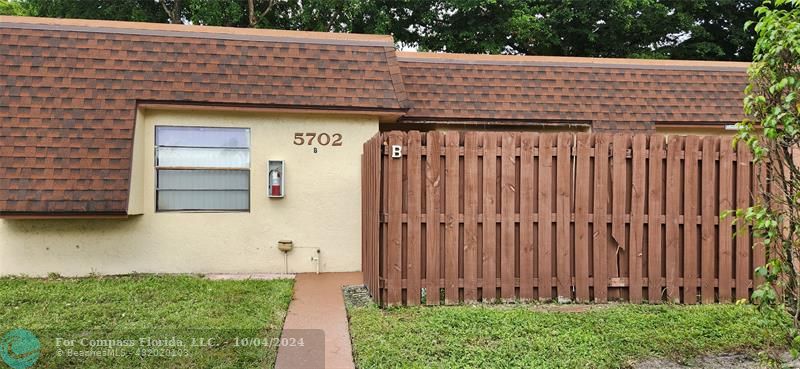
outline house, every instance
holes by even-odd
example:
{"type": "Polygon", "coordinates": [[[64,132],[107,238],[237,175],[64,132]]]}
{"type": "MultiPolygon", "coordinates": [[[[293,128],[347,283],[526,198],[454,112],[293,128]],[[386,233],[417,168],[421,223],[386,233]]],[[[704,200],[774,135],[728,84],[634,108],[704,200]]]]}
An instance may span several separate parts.
{"type": "Polygon", "coordinates": [[[137,272],[264,272],[351,271],[360,269],[361,145],[381,130],[499,130],[619,132],[719,133],[742,118],[742,91],[747,84],[746,63],[724,62],[473,55],[397,52],[390,36],[343,34],[0,16],[0,275],[61,273],[65,275],[110,274],[137,272]],[[286,255],[277,248],[280,240],[291,240],[294,249],[286,255]]]}

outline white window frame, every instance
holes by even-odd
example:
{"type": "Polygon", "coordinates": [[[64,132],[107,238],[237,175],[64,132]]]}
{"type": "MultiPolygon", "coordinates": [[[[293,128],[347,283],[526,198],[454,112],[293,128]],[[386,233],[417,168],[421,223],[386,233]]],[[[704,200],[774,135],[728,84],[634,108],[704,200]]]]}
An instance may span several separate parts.
{"type": "Polygon", "coordinates": [[[200,126],[156,125],[154,131],[154,188],[155,192],[154,203],[155,211],[161,213],[188,212],[215,213],[235,213],[250,212],[251,206],[251,201],[250,192],[252,187],[251,180],[251,172],[252,158],[250,157],[251,151],[251,143],[250,128],[240,127],[200,126]],[[247,189],[165,189],[159,188],[159,170],[192,170],[215,171],[235,171],[247,173],[247,189]],[[247,196],[247,209],[242,209],[159,209],[159,191],[176,191],[239,191],[246,192],[247,196]],[[246,149],[249,158],[247,167],[201,166],[179,166],[159,165],[159,148],[198,148],[244,150],[246,149]],[[180,146],[158,145],[158,128],[170,128],[189,129],[193,128],[202,129],[231,129],[246,130],[248,139],[247,147],[224,147],[202,146],[180,146]]]}

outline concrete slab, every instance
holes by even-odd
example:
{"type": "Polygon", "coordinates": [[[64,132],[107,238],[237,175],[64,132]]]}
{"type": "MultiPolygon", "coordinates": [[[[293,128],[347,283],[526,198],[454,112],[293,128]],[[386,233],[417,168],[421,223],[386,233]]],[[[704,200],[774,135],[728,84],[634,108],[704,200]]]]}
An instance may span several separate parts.
{"type": "MultiPolygon", "coordinates": [[[[324,368],[347,369],[354,368],[348,325],[341,286],[364,283],[360,272],[345,273],[298,274],[295,281],[294,296],[289,308],[283,330],[283,337],[295,337],[305,334],[303,330],[321,330],[324,334],[324,368]]],[[[281,345],[278,350],[276,369],[312,368],[316,366],[314,347],[309,347],[305,350],[281,345]]],[[[315,341],[312,334],[311,342],[315,341]]]]}
{"type": "Polygon", "coordinates": [[[213,274],[206,274],[204,278],[211,280],[263,280],[286,279],[295,279],[295,274],[273,273],[248,273],[236,274],[216,273],[213,274]]]}

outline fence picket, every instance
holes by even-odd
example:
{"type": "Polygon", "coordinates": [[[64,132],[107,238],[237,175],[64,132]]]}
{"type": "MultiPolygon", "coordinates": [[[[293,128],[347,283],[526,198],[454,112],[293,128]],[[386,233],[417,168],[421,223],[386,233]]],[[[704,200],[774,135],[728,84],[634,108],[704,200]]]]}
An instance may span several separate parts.
{"type": "Polygon", "coordinates": [[[456,131],[450,131],[445,136],[445,141],[446,145],[445,152],[445,242],[444,249],[445,261],[444,265],[445,269],[445,303],[450,304],[458,302],[459,298],[458,287],[459,267],[458,269],[459,253],[458,241],[459,237],[459,224],[458,220],[459,204],[459,133],[456,131]]]}
{"type": "MultiPolygon", "coordinates": [[[[612,191],[612,230],[611,234],[613,241],[609,246],[608,251],[609,274],[611,278],[624,277],[624,267],[623,263],[627,265],[628,244],[627,246],[625,219],[627,195],[626,191],[627,187],[627,151],[629,147],[630,140],[627,135],[614,135],[613,137],[611,179],[612,191]]],[[[618,299],[622,298],[621,290],[615,288],[609,292],[610,298],[614,299],[618,299]]]]}
{"type": "MultiPolygon", "coordinates": [[[[372,144],[374,137],[362,145],[363,152],[361,156],[361,164],[362,216],[361,239],[362,243],[361,248],[362,254],[361,267],[364,277],[364,283],[370,291],[376,291],[375,287],[372,283],[373,277],[377,274],[372,270],[373,260],[372,255],[373,251],[377,250],[379,247],[371,242],[371,234],[377,225],[371,223],[371,211],[374,207],[371,196],[371,179],[374,175],[375,166],[371,163],[372,144]]],[[[373,294],[374,301],[377,294],[373,294]]]]}
{"type": "Polygon", "coordinates": [[[515,299],[515,210],[516,188],[515,184],[516,174],[515,141],[513,136],[506,132],[502,137],[501,199],[501,253],[500,257],[501,267],[501,299],[508,301],[515,299]]]}
{"type": "Polygon", "coordinates": [[[683,138],[679,136],[670,136],[667,148],[667,175],[666,198],[666,250],[665,254],[666,268],[666,286],[667,300],[674,303],[680,303],[680,294],[679,273],[682,263],[680,258],[679,217],[681,197],[681,155],[683,151],[683,138]]]}
{"type": "Polygon", "coordinates": [[[572,284],[572,276],[571,265],[572,261],[570,229],[571,207],[572,163],[571,148],[574,136],[567,133],[561,133],[558,137],[557,147],[556,206],[556,244],[557,252],[556,256],[557,268],[557,291],[559,300],[572,300],[571,288],[572,284]]]}
{"type": "Polygon", "coordinates": [[[407,237],[407,269],[406,273],[407,287],[407,302],[410,306],[419,304],[421,296],[421,277],[420,266],[422,265],[421,254],[421,193],[422,189],[421,176],[421,137],[419,131],[412,131],[408,133],[407,175],[407,203],[408,214],[407,237]]]}
{"type": "Polygon", "coordinates": [[[534,257],[533,223],[534,187],[534,156],[533,152],[535,144],[538,143],[537,136],[528,133],[521,135],[520,146],[520,264],[520,300],[529,300],[533,299],[534,257]]]}
{"type": "Polygon", "coordinates": [[[684,152],[684,166],[685,170],[684,179],[684,213],[683,217],[684,221],[684,238],[683,243],[684,249],[683,253],[684,259],[683,286],[683,293],[684,303],[691,304],[696,303],[697,299],[698,255],[697,240],[698,191],[698,160],[697,153],[699,149],[699,140],[697,136],[686,136],[684,152]]]}
{"type": "MultiPolygon", "coordinates": [[[[755,273],[755,269],[765,265],[767,257],[763,238],[752,236],[752,265],[750,269],[753,274],[751,277],[753,280],[753,290],[765,282],[764,278],[755,273]]],[[[767,167],[762,163],[753,163],[753,172],[751,186],[751,192],[768,191],[774,196],[778,196],[778,189],[776,183],[771,186],[764,183],[763,180],[767,175],[767,167]]],[[[770,206],[774,207],[779,206],[773,202],[770,206]]],[[[751,197],[751,206],[753,203],[751,197]]]]}
{"type": "Polygon", "coordinates": [[[608,266],[607,253],[608,241],[607,210],[609,195],[608,188],[609,174],[608,170],[609,158],[609,136],[605,134],[597,134],[595,138],[594,194],[593,221],[593,286],[594,298],[596,302],[606,302],[608,298],[608,266]]]}
{"type": "Polygon", "coordinates": [[[662,283],[665,279],[663,278],[662,261],[663,257],[662,246],[663,235],[661,221],[663,213],[663,204],[664,180],[662,171],[664,157],[663,153],[665,138],[661,135],[651,135],[650,140],[648,170],[649,179],[648,184],[648,263],[647,271],[648,279],[648,302],[653,303],[661,302],[663,295],[662,283]]]}
{"type": "MultiPolygon", "coordinates": [[[[719,265],[719,274],[718,293],[720,302],[731,302],[732,296],[732,282],[734,278],[733,271],[733,254],[732,250],[733,224],[734,214],[728,214],[728,216],[721,216],[719,223],[718,243],[719,265]]],[[[720,213],[734,210],[733,198],[733,183],[734,183],[732,138],[728,137],[723,137],[720,142],[719,187],[719,209],[720,213]]]]}
{"type": "Polygon", "coordinates": [[[629,254],[629,300],[634,303],[640,303],[642,300],[642,283],[644,228],[645,199],[646,183],[646,158],[647,136],[639,134],[633,137],[632,162],[631,212],[629,254]]]}
{"type": "Polygon", "coordinates": [[[701,256],[700,260],[701,270],[701,299],[702,303],[711,303],[715,302],[715,294],[714,285],[716,268],[715,247],[715,217],[718,213],[715,208],[715,203],[717,203],[716,176],[716,166],[715,155],[719,150],[719,138],[711,136],[705,136],[702,141],[702,168],[701,207],[702,211],[701,230],[701,256]]]}
{"type": "MultiPolygon", "coordinates": [[[[362,145],[363,152],[360,158],[361,164],[361,187],[362,191],[361,196],[361,219],[362,223],[361,232],[361,250],[362,254],[361,269],[364,273],[369,273],[368,269],[370,266],[369,262],[370,258],[368,253],[373,249],[367,246],[368,244],[367,238],[368,240],[367,231],[373,228],[368,226],[369,222],[367,212],[371,205],[372,204],[368,204],[369,198],[367,192],[369,187],[367,183],[369,171],[368,170],[369,167],[367,161],[369,149],[369,141],[362,145]]],[[[370,283],[364,283],[368,285],[370,283]]]]}
{"type": "Polygon", "coordinates": [[[553,142],[554,137],[551,135],[540,135],[539,158],[539,172],[538,185],[539,189],[538,198],[538,273],[538,292],[540,300],[548,300],[552,299],[552,222],[552,185],[553,173],[552,168],[553,142]]]}
{"type": "Polygon", "coordinates": [[[427,132],[426,147],[427,150],[425,170],[426,168],[426,303],[429,305],[435,305],[440,303],[440,295],[439,290],[440,286],[439,227],[440,201],[441,191],[440,187],[441,181],[440,154],[440,134],[437,132],[427,132]]]}
{"type": "Polygon", "coordinates": [[[587,175],[582,175],[590,173],[590,142],[591,136],[586,133],[578,133],[576,141],[576,161],[575,210],[575,280],[576,301],[584,303],[589,301],[589,278],[590,266],[589,257],[590,253],[588,240],[589,228],[588,220],[591,177],[587,175]]]}
{"type": "Polygon", "coordinates": [[[479,189],[478,184],[478,135],[474,132],[466,132],[465,137],[464,178],[464,299],[466,303],[477,301],[478,257],[477,259],[478,239],[478,203],[479,199],[478,194],[479,189]]]}
{"type": "Polygon", "coordinates": [[[485,301],[492,301],[497,298],[496,283],[496,257],[495,253],[496,235],[496,169],[497,137],[495,133],[488,132],[484,136],[483,145],[484,145],[483,168],[483,189],[482,256],[483,271],[482,278],[482,299],[485,301]]]}
{"type": "Polygon", "coordinates": [[[380,305],[440,304],[441,294],[446,304],[476,301],[550,299],[604,302],[613,299],[659,303],[664,297],[671,302],[702,303],[724,302],[747,297],[755,284],[752,267],[764,261],[763,246],[750,235],[748,226],[718,215],[722,211],[750,206],[757,176],[765,169],[752,165],[747,146],[732,147],[730,138],[671,135],[666,146],[662,135],[566,133],[551,134],[472,132],[385,132],[364,143],[362,161],[362,268],[364,282],[380,305]],[[393,158],[392,145],[402,145],[402,156],[393,158]],[[733,238],[734,227],[742,233],[733,238]]]}
{"type": "MultiPolygon", "coordinates": [[[[402,210],[402,159],[393,159],[388,161],[387,170],[388,194],[387,192],[389,213],[388,228],[387,253],[387,271],[388,287],[387,304],[391,305],[402,304],[401,298],[402,290],[400,281],[402,272],[402,256],[401,252],[402,230],[401,214],[402,210]]],[[[403,135],[397,133],[393,133],[388,136],[388,142],[390,146],[399,145],[403,146],[403,135]]]]}
{"type": "MultiPolygon", "coordinates": [[[[372,191],[370,195],[373,207],[370,211],[370,223],[372,230],[370,240],[370,244],[375,246],[371,256],[371,261],[373,274],[371,280],[374,287],[373,291],[378,291],[380,280],[380,261],[379,244],[381,240],[380,232],[381,228],[379,212],[381,208],[381,188],[382,164],[381,159],[383,156],[380,151],[381,149],[381,137],[378,135],[372,139],[372,144],[370,157],[373,165],[373,174],[371,186],[372,191]]],[[[381,295],[376,293],[374,298],[378,303],[381,295]]]]}
{"type": "MultiPolygon", "coordinates": [[[[751,249],[749,227],[741,217],[737,223],[736,232],[736,299],[746,299],[749,295],[749,285],[751,275],[750,260],[751,249]]],[[[750,179],[751,161],[749,151],[745,144],[739,143],[737,148],[736,199],[736,205],[738,209],[744,209],[750,206],[750,179]]]]}

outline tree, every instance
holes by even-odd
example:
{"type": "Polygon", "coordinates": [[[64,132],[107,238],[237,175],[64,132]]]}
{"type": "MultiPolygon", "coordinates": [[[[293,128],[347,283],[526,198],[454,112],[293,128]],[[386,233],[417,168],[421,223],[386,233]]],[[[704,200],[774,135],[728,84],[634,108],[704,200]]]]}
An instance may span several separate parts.
{"type": "Polygon", "coordinates": [[[399,44],[413,46],[425,51],[614,57],[749,60],[755,40],[753,31],[743,31],[743,22],[754,18],[753,11],[759,0],[479,0],[114,0],[19,0],[39,16],[150,21],[225,26],[364,33],[391,34],[399,44]]]}
{"type": "Polygon", "coordinates": [[[654,52],[654,45],[667,41],[669,35],[681,31],[676,16],[670,14],[670,8],[654,0],[567,0],[558,2],[542,0],[436,0],[430,8],[432,13],[421,17],[417,26],[420,31],[419,46],[424,50],[476,53],[504,53],[515,54],[619,57],[645,55],[667,57],[654,52]]]}
{"type": "Polygon", "coordinates": [[[192,0],[188,2],[186,11],[188,14],[187,18],[192,24],[216,26],[243,27],[248,26],[245,19],[246,9],[245,0],[192,0]]]}
{"type": "Polygon", "coordinates": [[[24,0],[20,2],[33,16],[67,18],[98,19],[155,22],[164,22],[168,19],[162,12],[159,4],[151,0],[117,0],[113,1],[99,0],[24,0]]]}
{"type": "Polygon", "coordinates": [[[100,0],[23,0],[22,2],[30,11],[32,15],[46,17],[71,18],[118,20],[135,21],[160,22],[166,21],[166,17],[161,14],[161,9],[157,3],[147,0],[122,0],[111,2],[100,0]]]}
{"type": "Polygon", "coordinates": [[[696,0],[692,1],[676,0],[669,0],[665,3],[670,7],[675,9],[675,13],[682,18],[684,24],[682,28],[690,37],[684,41],[670,48],[671,57],[679,59],[730,60],[751,61],[755,40],[755,33],[753,29],[745,29],[744,24],[750,20],[755,20],[754,10],[760,2],[759,0],[696,0]]]}
{"type": "Polygon", "coordinates": [[[754,194],[757,203],[751,207],[736,212],[752,225],[754,236],[763,239],[768,263],[756,269],[756,273],[767,281],[755,290],[752,298],[764,312],[787,312],[792,316],[794,329],[790,332],[793,339],[793,352],[796,356],[800,343],[800,234],[800,167],[795,159],[800,157],[800,59],[800,0],[765,1],[756,11],[760,18],[753,28],[758,36],[754,50],[753,62],[748,71],[751,82],[745,91],[744,108],[749,118],[740,123],[737,139],[747,144],[753,153],[756,161],[764,166],[766,175],[759,176],[759,185],[754,194]]]}
{"type": "Polygon", "coordinates": [[[754,32],[743,30],[744,22],[755,18],[753,11],[759,0],[569,0],[559,1],[537,0],[429,0],[429,14],[417,15],[418,45],[425,50],[477,53],[497,53],[609,57],[633,57],[738,60],[749,60],[754,42],[754,32]]]}
{"type": "Polygon", "coordinates": [[[27,11],[20,3],[16,1],[6,0],[0,0],[0,15],[12,15],[21,16],[28,15],[27,11]]]}
{"type": "Polygon", "coordinates": [[[185,11],[183,0],[156,0],[162,7],[167,16],[168,22],[172,24],[182,24],[185,17],[184,11],[185,11]]]}
{"type": "Polygon", "coordinates": [[[248,21],[249,27],[253,28],[257,27],[260,20],[270,13],[270,12],[275,6],[278,1],[276,0],[266,0],[262,1],[252,0],[247,0],[248,6],[248,21]],[[263,5],[263,9],[259,9],[256,7],[256,3],[266,3],[263,5]]]}
{"type": "Polygon", "coordinates": [[[346,32],[369,33],[389,34],[393,31],[389,25],[393,16],[389,13],[392,5],[396,6],[396,9],[406,9],[407,6],[411,6],[410,1],[395,1],[369,0],[365,1],[351,0],[305,0],[297,9],[291,26],[296,29],[331,32],[346,32]]]}
{"type": "Polygon", "coordinates": [[[666,58],[670,56],[659,46],[673,42],[674,34],[681,32],[680,19],[672,13],[670,8],[655,0],[599,0],[595,1],[579,0],[549,3],[544,1],[523,15],[518,10],[514,16],[527,20],[539,19],[542,26],[525,27],[525,22],[516,21],[514,29],[518,33],[511,38],[516,41],[514,48],[522,53],[529,54],[610,57],[639,57],[666,58]],[[545,49],[540,51],[536,46],[539,29],[545,29],[550,37],[546,38],[547,42],[539,45],[545,49]]]}

